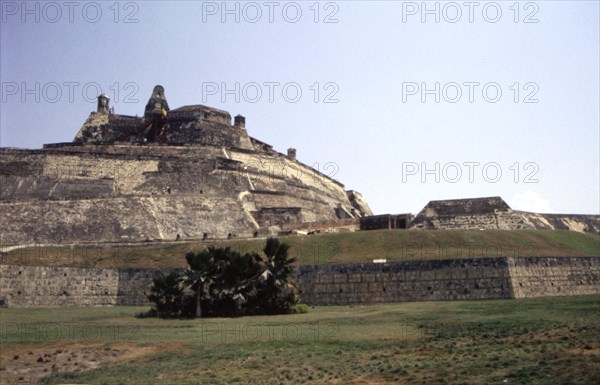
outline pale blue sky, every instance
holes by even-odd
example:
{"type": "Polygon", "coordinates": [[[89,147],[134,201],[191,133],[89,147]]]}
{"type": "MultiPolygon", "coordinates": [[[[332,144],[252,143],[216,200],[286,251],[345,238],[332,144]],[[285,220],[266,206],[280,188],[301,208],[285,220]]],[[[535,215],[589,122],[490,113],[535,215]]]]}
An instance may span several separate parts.
{"type": "MultiPolygon", "coordinates": [[[[38,149],[45,143],[70,141],[95,105],[81,94],[85,85],[90,99],[95,97],[97,83],[110,98],[118,114],[141,114],[154,84],[163,84],[171,108],[192,104],[204,104],[246,116],[249,134],[272,145],[281,153],[291,146],[297,147],[299,160],[309,165],[334,163],[339,167],[334,177],[351,189],[360,190],[376,213],[418,212],[429,200],[500,195],[515,209],[562,213],[600,213],[599,8],[598,1],[547,1],[525,2],[477,2],[471,24],[465,3],[427,2],[429,9],[440,8],[440,23],[435,22],[433,13],[421,21],[422,2],[360,1],[274,3],[273,23],[269,23],[269,6],[264,2],[227,2],[229,9],[239,6],[239,23],[231,13],[221,20],[222,2],[164,1],[120,2],[118,16],[113,2],[75,2],[70,23],[69,9],[57,1],[60,10],[44,2],[28,2],[28,14],[20,2],[2,2],[0,72],[2,88],[0,145],[38,149]],[[430,94],[423,104],[420,92],[403,97],[403,88],[415,84],[432,88],[440,82],[440,103],[430,94]],[[207,94],[207,83],[233,88],[240,82],[239,103],[233,95],[207,94]],[[282,97],[282,86],[292,82],[303,91],[295,104],[282,97]],[[494,87],[500,87],[503,95],[494,103],[484,100],[481,89],[489,83],[487,97],[494,98],[494,87]],[[431,170],[439,163],[439,182],[421,172],[423,165],[431,170]],[[268,82],[279,82],[272,104],[268,101],[268,82]],[[469,102],[467,82],[477,82],[473,102],[469,102]],[[454,83],[461,85],[462,97],[455,103],[444,100],[456,97],[454,83]],[[478,162],[470,183],[467,162],[478,162]],[[254,83],[261,85],[262,97],[255,103],[254,83]],[[456,17],[456,3],[463,15],[455,24],[447,21],[456,17]],[[492,183],[497,167],[503,172],[499,182],[492,183]],[[263,15],[256,23],[249,22],[256,16],[257,4],[263,15]],[[314,83],[319,83],[318,103],[314,103],[314,83]],[[292,23],[297,7],[303,12],[298,22],[292,23]],[[522,102],[533,91],[537,103],[522,102]],[[502,13],[497,22],[491,23],[497,7],[502,13]],[[336,103],[322,102],[333,91],[336,103]],[[519,102],[515,104],[515,83],[519,83],[519,102]],[[537,183],[523,183],[530,172],[537,183]],[[455,184],[457,163],[463,175],[455,184]],[[140,101],[125,103],[127,94],[140,101]],[[338,23],[323,23],[327,15],[338,23]],[[488,164],[488,174],[482,176],[482,167],[488,164]],[[69,101],[69,83],[75,93],[69,101]],[[527,16],[538,23],[523,23],[527,16]],[[319,7],[318,23],[313,19],[319,7]],[[23,86],[34,91],[24,94],[23,86]],[[62,95],[56,96],[57,83],[62,95]],[[517,7],[519,23],[514,20],[517,7]]],[[[295,97],[292,86],[287,96],[295,97]]]]}

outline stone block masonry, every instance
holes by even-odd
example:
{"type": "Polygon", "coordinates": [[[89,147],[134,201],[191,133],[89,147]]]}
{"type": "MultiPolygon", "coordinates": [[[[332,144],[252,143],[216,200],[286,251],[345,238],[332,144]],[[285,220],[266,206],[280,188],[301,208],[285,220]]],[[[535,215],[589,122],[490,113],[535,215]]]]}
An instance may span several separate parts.
{"type": "Polygon", "coordinates": [[[0,272],[1,281],[0,286],[1,291],[0,295],[6,304],[11,307],[98,306],[117,305],[119,270],[97,269],[78,269],[53,267],[0,266],[0,272]]]}
{"type": "Polygon", "coordinates": [[[273,224],[287,225],[297,223],[338,220],[338,206],[347,211],[353,209],[343,186],[309,167],[276,153],[270,154],[206,146],[71,145],[35,150],[0,149],[0,227],[2,231],[1,242],[15,244],[42,243],[119,242],[157,240],[198,239],[207,234],[212,238],[226,238],[231,234],[250,237],[259,229],[266,229],[273,224]],[[253,215],[262,211],[270,214],[264,215],[253,215]]]}
{"type": "MultiPolygon", "coordinates": [[[[49,307],[82,306],[149,305],[146,296],[149,292],[153,278],[157,277],[161,271],[157,269],[99,269],[79,268],[0,265],[0,303],[4,302],[4,306],[15,307],[49,307]]],[[[161,270],[165,274],[174,270],[161,270]]]]}
{"type": "Polygon", "coordinates": [[[600,294],[600,258],[596,257],[580,258],[537,258],[527,257],[525,258],[508,258],[509,262],[508,266],[515,298],[519,298],[543,296],[563,296],[600,294]]]}
{"type": "Polygon", "coordinates": [[[98,109],[90,115],[72,142],[48,144],[38,150],[0,148],[0,227],[2,231],[0,242],[8,244],[106,242],[211,238],[250,237],[259,232],[276,233],[284,225],[370,216],[371,211],[361,194],[354,191],[346,192],[344,185],[323,172],[299,162],[294,151],[285,155],[276,151],[269,145],[250,136],[246,130],[246,118],[237,115],[232,126],[229,112],[200,105],[184,106],[170,111],[162,86],[156,85],[141,117],[114,114],[109,107],[109,99],[104,95],[98,96],[98,109]]]}
{"type": "Polygon", "coordinates": [[[458,199],[452,200],[430,201],[414,219],[410,225],[411,229],[489,229],[512,230],[527,229],[550,230],[569,230],[587,233],[600,234],[600,215],[552,214],[542,214],[513,210],[499,197],[488,197],[486,198],[458,199]]]}
{"type": "Polygon", "coordinates": [[[297,271],[301,301],[313,305],[337,305],[392,302],[508,298],[513,297],[507,258],[480,258],[481,259],[422,261],[383,263],[300,266],[297,271]]]}
{"type": "Polygon", "coordinates": [[[299,282],[301,301],[312,305],[332,305],[369,304],[391,302],[465,300],[584,295],[600,294],[600,257],[544,257],[514,258],[500,257],[455,260],[419,261],[396,262],[380,264],[347,264],[300,266],[295,273],[299,282]]]}
{"type": "MultiPolygon", "coordinates": [[[[414,261],[383,263],[320,265],[307,265],[297,267],[294,274],[298,283],[301,302],[313,305],[342,305],[387,303],[391,302],[502,299],[553,296],[591,295],[600,294],[600,257],[549,257],[509,258],[502,257],[455,260],[414,261]]],[[[155,269],[93,269],[0,265],[0,302],[4,306],[17,307],[98,306],[133,305],[149,305],[147,298],[152,280],[162,271],[155,269]]],[[[174,270],[161,270],[166,273],[174,270]]]]}

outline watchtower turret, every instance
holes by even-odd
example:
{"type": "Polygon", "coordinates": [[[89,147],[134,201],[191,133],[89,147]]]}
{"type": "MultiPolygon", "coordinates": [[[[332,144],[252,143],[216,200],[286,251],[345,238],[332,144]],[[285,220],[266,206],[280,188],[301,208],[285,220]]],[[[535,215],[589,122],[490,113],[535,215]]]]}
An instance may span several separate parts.
{"type": "Polygon", "coordinates": [[[97,107],[97,113],[105,114],[109,114],[109,99],[106,94],[102,93],[102,94],[98,96],[97,107]]]}
{"type": "Polygon", "coordinates": [[[238,115],[234,117],[234,126],[238,128],[245,129],[245,117],[241,115],[238,114],[238,115]]]}
{"type": "Polygon", "coordinates": [[[297,155],[297,150],[294,148],[288,148],[287,153],[288,157],[295,160],[297,155]]]}

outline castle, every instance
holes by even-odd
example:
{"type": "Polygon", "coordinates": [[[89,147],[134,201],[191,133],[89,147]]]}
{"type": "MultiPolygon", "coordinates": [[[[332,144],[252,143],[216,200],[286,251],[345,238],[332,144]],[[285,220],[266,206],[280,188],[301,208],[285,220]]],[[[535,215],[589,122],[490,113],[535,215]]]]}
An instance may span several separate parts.
{"type": "Polygon", "coordinates": [[[115,114],[106,95],[99,95],[96,111],[91,113],[71,143],[46,144],[39,150],[0,148],[0,209],[1,243],[17,244],[131,242],[159,240],[200,239],[217,239],[310,231],[390,229],[526,229],[571,230],[600,234],[600,217],[596,215],[537,214],[513,210],[499,197],[436,201],[430,201],[416,217],[408,214],[374,216],[360,192],[345,189],[343,184],[298,161],[296,149],[290,147],[284,155],[268,144],[248,135],[245,117],[238,115],[232,120],[229,112],[200,105],[186,106],[170,110],[163,87],[156,85],[141,117],[115,114]]]}
{"type": "Polygon", "coordinates": [[[244,116],[235,116],[233,126],[228,112],[200,105],[186,106],[170,110],[163,87],[156,86],[146,106],[143,117],[114,114],[105,95],[98,96],[97,111],[91,113],[71,143],[44,144],[43,149],[33,150],[6,148],[0,149],[0,166],[2,181],[0,192],[0,223],[3,243],[63,243],[108,242],[245,237],[276,233],[286,224],[334,221],[371,215],[371,211],[359,192],[345,191],[344,185],[296,159],[296,150],[291,148],[284,154],[277,152],[269,145],[248,135],[244,116]]]}
{"type": "MultiPolygon", "coordinates": [[[[48,144],[37,150],[0,148],[0,242],[5,244],[90,243],[245,237],[299,230],[444,229],[548,229],[600,233],[600,216],[593,215],[538,214],[513,210],[499,197],[430,201],[416,217],[408,214],[374,216],[362,195],[297,160],[295,149],[291,148],[284,154],[275,151],[271,146],[248,135],[244,116],[235,116],[232,126],[230,113],[200,105],[187,106],[170,110],[162,86],[155,86],[142,117],[114,114],[105,95],[99,95],[97,112],[92,112],[71,143],[48,144]]],[[[596,257],[499,257],[493,258],[308,266],[298,266],[294,273],[300,284],[299,294],[304,302],[319,305],[335,305],[405,301],[516,298],[555,295],[584,295],[600,293],[600,260],[596,257]]],[[[162,271],[151,269],[109,269],[0,265],[0,306],[56,306],[147,305],[147,296],[151,281],[162,271]]]]}

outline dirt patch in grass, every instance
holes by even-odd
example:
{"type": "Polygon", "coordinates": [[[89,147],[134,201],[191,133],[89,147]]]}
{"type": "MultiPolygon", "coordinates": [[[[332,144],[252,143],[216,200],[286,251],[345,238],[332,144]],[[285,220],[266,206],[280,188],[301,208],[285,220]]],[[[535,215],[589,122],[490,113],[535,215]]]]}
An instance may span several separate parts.
{"type": "MultiPolygon", "coordinates": [[[[597,320],[598,296],[509,300],[388,304],[368,307],[318,307],[303,315],[247,317],[234,319],[182,320],[139,319],[139,328],[134,340],[72,340],[35,345],[10,337],[1,352],[0,377],[8,384],[19,384],[17,375],[48,384],[120,384],[143,385],[158,383],[196,385],[200,382],[206,385],[264,385],[413,384],[491,384],[534,385],[595,384],[600,376],[600,325],[597,320]],[[239,333],[245,325],[270,325],[274,338],[242,338],[239,333]],[[234,335],[216,334],[207,339],[202,336],[206,321],[234,335]],[[52,365],[74,353],[79,365],[61,366],[53,372],[52,365]],[[286,328],[302,330],[302,338],[282,338],[280,332],[286,328]],[[320,326],[335,325],[335,333],[313,335],[317,321],[320,326]],[[35,368],[39,366],[32,374],[22,370],[35,368]]],[[[93,320],[103,325],[129,325],[134,309],[111,308],[62,309],[61,317],[77,322],[93,320]]],[[[11,323],[38,321],[47,326],[52,309],[2,309],[2,319],[11,323]]]]}
{"type": "Polygon", "coordinates": [[[153,346],[141,346],[133,342],[120,342],[115,344],[80,343],[58,344],[31,346],[12,346],[3,348],[0,354],[0,376],[2,383],[11,384],[25,383],[30,384],[38,384],[41,378],[53,373],[74,372],[83,372],[95,369],[106,364],[122,363],[134,360],[142,356],[178,348],[182,344],[173,342],[151,345],[153,346]]]}
{"type": "Polygon", "coordinates": [[[347,379],[331,381],[324,384],[329,385],[340,385],[344,384],[353,385],[387,385],[396,384],[400,383],[395,379],[377,378],[357,378],[349,381],[347,379]]]}

